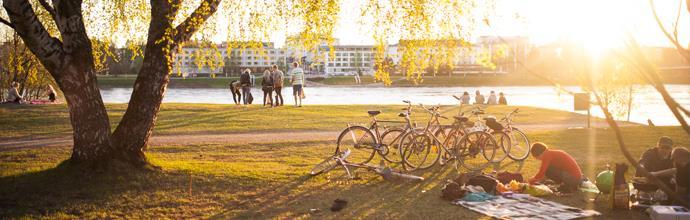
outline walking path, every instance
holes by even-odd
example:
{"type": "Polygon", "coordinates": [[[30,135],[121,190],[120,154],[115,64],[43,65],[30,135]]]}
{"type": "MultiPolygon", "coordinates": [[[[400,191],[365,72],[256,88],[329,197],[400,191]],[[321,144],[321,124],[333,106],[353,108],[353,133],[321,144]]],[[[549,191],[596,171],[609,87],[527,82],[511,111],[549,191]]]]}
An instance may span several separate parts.
{"type": "MultiPolygon", "coordinates": [[[[175,145],[210,144],[237,144],[260,143],[291,142],[316,141],[331,141],[335,142],[340,131],[270,131],[266,132],[238,133],[212,134],[181,134],[159,135],[153,135],[150,140],[149,146],[175,145]]],[[[68,146],[72,145],[72,136],[66,137],[44,137],[38,138],[34,137],[30,137],[0,140],[0,151],[4,151],[31,148],[53,146],[68,146]]],[[[520,129],[526,132],[553,130],[576,128],[580,128],[587,125],[582,123],[561,123],[557,124],[532,124],[519,126],[520,129]]],[[[607,127],[606,123],[598,122],[591,125],[596,128],[607,127]]],[[[620,123],[621,126],[632,126],[637,125],[630,123],[620,123]]]]}

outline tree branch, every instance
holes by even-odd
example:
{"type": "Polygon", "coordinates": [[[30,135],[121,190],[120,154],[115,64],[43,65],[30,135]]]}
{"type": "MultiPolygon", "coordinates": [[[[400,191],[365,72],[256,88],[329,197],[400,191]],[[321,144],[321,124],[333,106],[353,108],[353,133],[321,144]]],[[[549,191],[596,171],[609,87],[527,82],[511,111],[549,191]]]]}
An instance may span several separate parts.
{"type": "Polygon", "coordinates": [[[175,44],[189,40],[194,33],[203,25],[210,16],[217,11],[219,3],[223,0],[203,0],[200,5],[196,8],[194,12],[175,28],[175,35],[173,38],[175,44]]]}
{"type": "Polygon", "coordinates": [[[2,23],[9,27],[13,29],[15,28],[13,24],[12,24],[8,21],[2,18],[0,18],[0,23],[2,23]]]}
{"type": "Polygon", "coordinates": [[[53,76],[57,80],[61,79],[61,72],[59,70],[62,66],[64,51],[60,40],[51,36],[44,26],[40,21],[28,0],[16,0],[14,1],[3,1],[3,5],[16,32],[28,48],[38,59],[43,65],[53,76]]]}
{"type": "Polygon", "coordinates": [[[686,49],[676,40],[674,38],[666,29],[660,19],[656,11],[654,3],[654,0],[649,0],[650,6],[651,9],[657,24],[666,37],[667,38],[673,43],[679,53],[688,61],[690,61],[690,52],[686,49]]]}
{"type": "Polygon", "coordinates": [[[38,0],[41,5],[51,16],[56,23],[57,23],[57,17],[54,8],[50,6],[48,2],[45,0],[38,0]]]}

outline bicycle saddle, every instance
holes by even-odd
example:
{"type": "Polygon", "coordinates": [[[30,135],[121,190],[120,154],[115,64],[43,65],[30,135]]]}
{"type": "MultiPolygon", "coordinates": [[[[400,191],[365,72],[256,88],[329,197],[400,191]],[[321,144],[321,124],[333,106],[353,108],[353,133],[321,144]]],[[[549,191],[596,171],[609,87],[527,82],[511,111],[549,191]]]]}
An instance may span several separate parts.
{"type": "Polygon", "coordinates": [[[462,116],[454,116],[454,118],[458,121],[462,123],[466,122],[470,119],[468,117],[462,116]]]}
{"type": "Polygon", "coordinates": [[[371,111],[367,111],[369,115],[374,116],[375,116],[381,113],[381,111],[377,110],[369,110],[371,111]]]}

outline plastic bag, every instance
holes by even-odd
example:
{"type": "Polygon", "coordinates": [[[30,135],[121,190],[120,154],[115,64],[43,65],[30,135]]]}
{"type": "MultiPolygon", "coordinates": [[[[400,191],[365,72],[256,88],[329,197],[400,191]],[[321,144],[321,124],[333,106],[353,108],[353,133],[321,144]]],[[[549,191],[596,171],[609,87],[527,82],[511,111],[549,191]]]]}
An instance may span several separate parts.
{"type": "Polygon", "coordinates": [[[539,185],[528,185],[525,190],[524,192],[532,196],[540,197],[543,196],[548,196],[553,194],[553,192],[548,186],[541,184],[539,185]]]}

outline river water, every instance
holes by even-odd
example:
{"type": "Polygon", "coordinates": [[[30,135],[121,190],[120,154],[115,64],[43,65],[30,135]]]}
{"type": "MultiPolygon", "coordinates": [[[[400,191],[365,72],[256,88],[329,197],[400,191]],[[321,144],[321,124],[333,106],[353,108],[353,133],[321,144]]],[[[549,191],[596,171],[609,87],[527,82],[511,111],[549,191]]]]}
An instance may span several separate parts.
{"type": "MultiPolygon", "coordinates": [[[[393,88],[379,87],[351,87],[336,86],[332,87],[305,87],[306,98],[303,104],[324,104],[328,105],[345,104],[404,104],[400,101],[407,99],[417,103],[424,103],[430,105],[438,104],[451,105],[459,102],[450,95],[461,95],[463,91],[468,91],[474,101],[474,91],[479,90],[487,97],[490,91],[505,92],[509,105],[530,106],[569,111],[573,112],[573,97],[569,94],[560,92],[552,86],[511,86],[489,87],[397,87],[393,88]]],[[[632,89],[634,98],[630,121],[647,124],[647,119],[651,119],[657,125],[677,125],[678,123],[664,103],[660,95],[650,86],[636,86],[632,89]]],[[[168,88],[163,103],[202,103],[229,104],[233,102],[232,97],[228,89],[211,88],[168,88]]],[[[127,103],[131,94],[132,88],[111,88],[100,90],[105,103],[127,103]]],[[[690,108],[690,85],[666,85],[667,89],[676,100],[682,105],[690,108]]],[[[292,89],[286,86],[283,90],[286,105],[293,105],[292,89]]],[[[259,88],[253,88],[252,93],[255,98],[255,103],[262,103],[262,94],[259,88]]],[[[592,114],[599,117],[603,115],[597,106],[592,106],[592,114]]],[[[570,91],[582,91],[577,87],[563,87],[570,91]]]]}

